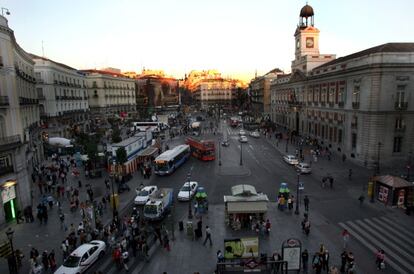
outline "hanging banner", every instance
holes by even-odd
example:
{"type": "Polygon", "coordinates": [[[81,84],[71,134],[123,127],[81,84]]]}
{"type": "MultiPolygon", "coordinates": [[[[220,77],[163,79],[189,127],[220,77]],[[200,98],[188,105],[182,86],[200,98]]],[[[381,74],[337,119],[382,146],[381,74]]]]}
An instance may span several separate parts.
{"type": "Polygon", "coordinates": [[[4,187],[1,193],[2,199],[3,205],[11,200],[16,198],[15,186],[14,185],[9,187],[4,187]]]}

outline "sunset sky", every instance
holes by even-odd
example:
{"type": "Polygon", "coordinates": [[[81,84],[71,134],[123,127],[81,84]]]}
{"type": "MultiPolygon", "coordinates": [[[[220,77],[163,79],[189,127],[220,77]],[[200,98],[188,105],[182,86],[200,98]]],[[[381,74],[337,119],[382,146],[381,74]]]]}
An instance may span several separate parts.
{"type": "MultiPolygon", "coordinates": [[[[180,78],[189,70],[217,69],[227,76],[240,77],[247,80],[254,76],[256,69],[259,75],[277,67],[286,70],[290,70],[290,63],[294,56],[294,42],[293,35],[298,21],[299,11],[306,1],[296,0],[118,0],[73,0],[69,1],[49,0],[0,0],[0,6],[8,8],[12,14],[7,17],[19,44],[27,51],[42,56],[42,39],[44,43],[45,57],[81,69],[89,68],[114,67],[127,71],[140,71],[144,67],[150,69],[163,69],[166,73],[180,78]]],[[[308,2],[315,9],[315,26],[321,31],[320,45],[321,53],[332,53],[342,56],[377,45],[389,42],[414,42],[414,31],[412,20],[414,0],[314,0],[308,2]]]]}

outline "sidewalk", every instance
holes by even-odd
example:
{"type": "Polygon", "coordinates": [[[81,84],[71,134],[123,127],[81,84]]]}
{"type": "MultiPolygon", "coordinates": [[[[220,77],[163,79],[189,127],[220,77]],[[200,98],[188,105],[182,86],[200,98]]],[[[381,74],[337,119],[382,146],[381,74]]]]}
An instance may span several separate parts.
{"type": "MultiPolygon", "coordinates": [[[[68,233],[61,228],[58,212],[58,208],[55,204],[51,210],[48,208],[48,223],[41,225],[36,217],[36,208],[41,196],[37,186],[33,185],[34,198],[33,199],[33,213],[35,220],[33,223],[22,223],[18,224],[14,222],[8,224],[0,230],[0,234],[5,240],[5,232],[10,226],[14,231],[14,237],[13,241],[14,249],[19,249],[23,252],[24,256],[20,273],[29,273],[30,269],[29,263],[30,249],[34,247],[41,253],[47,249],[48,254],[53,248],[55,252],[57,266],[60,266],[62,262],[62,253],[60,249],[61,244],[68,233]]],[[[103,178],[86,179],[82,168],[78,168],[82,173],[77,177],[72,176],[69,171],[66,184],[78,188],[78,181],[82,180],[82,187],[79,192],[79,199],[81,202],[88,199],[86,191],[86,184],[90,184],[94,193],[94,199],[100,201],[106,193],[106,188],[103,180],[109,177],[107,173],[103,172],[103,178]]],[[[123,192],[119,197],[119,206],[118,211],[122,218],[121,211],[129,206],[132,202],[135,195],[135,188],[142,182],[145,184],[152,180],[144,180],[139,173],[135,173],[134,176],[128,183],[131,190],[128,192],[123,192]]],[[[72,222],[76,229],[81,221],[80,211],[79,209],[74,212],[70,212],[69,201],[65,198],[60,198],[62,205],[62,209],[65,216],[65,223],[68,228],[72,222]]],[[[112,208],[107,204],[100,219],[104,225],[108,224],[112,219],[112,208]]],[[[0,260],[0,273],[8,273],[8,267],[6,259],[0,260]]]]}

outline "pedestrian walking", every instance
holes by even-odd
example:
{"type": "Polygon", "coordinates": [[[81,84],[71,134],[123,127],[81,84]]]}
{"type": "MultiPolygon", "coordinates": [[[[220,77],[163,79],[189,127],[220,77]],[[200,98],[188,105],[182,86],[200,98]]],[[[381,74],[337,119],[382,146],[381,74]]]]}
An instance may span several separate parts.
{"type": "Polygon", "coordinates": [[[364,194],[361,194],[358,199],[360,203],[360,206],[361,208],[365,199],[364,194]]]}
{"type": "Polygon", "coordinates": [[[307,195],[305,195],[304,199],[304,203],[305,211],[309,211],[309,199],[307,195]]]}
{"type": "Polygon", "coordinates": [[[322,269],[327,271],[326,272],[330,271],[329,270],[329,260],[330,256],[329,255],[329,251],[327,250],[325,250],[323,254],[322,252],[322,269]]]}
{"type": "Polygon", "coordinates": [[[385,254],[384,250],[381,249],[377,251],[376,256],[376,261],[377,269],[380,270],[385,269],[385,254]]]}
{"type": "Polygon", "coordinates": [[[345,250],[341,253],[341,263],[340,272],[343,273],[345,272],[347,262],[348,254],[345,250]]]}
{"type": "Polygon", "coordinates": [[[165,233],[163,239],[164,248],[169,252],[170,250],[169,238],[167,233],[165,233]]]}
{"type": "Polygon", "coordinates": [[[302,253],[301,255],[302,261],[302,268],[304,273],[307,273],[308,272],[308,268],[309,254],[306,248],[302,253]]]}
{"type": "Polygon", "coordinates": [[[50,268],[52,272],[54,272],[56,268],[56,266],[55,253],[53,249],[51,249],[53,250],[49,253],[48,258],[50,268]]]}
{"type": "Polygon", "coordinates": [[[322,266],[321,257],[319,253],[317,252],[316,251],[312,259],[312,267],[314,270],[316,274],[321,274],[322,266]]]}
{"type": "Polygon", "coordinates": [[[207,241],[208,239],[210,243],[210,246],[212,246],[211,232],[211,228],[210,230],[209,225],[208,227],[207,225],[205,230],[206,236],[203,244],[205,247],[205,245],[207,241]]]}

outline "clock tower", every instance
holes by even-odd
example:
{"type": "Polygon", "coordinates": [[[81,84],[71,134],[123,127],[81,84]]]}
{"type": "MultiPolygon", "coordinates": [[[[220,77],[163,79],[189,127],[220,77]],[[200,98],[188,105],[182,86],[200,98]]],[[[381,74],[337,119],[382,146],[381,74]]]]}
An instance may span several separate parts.
{"type": "MultiPolygon", "coordinates": [[[[303,72],[307,72],[317,66],[321,64],[321,56],[319,52],[319,31],[314,25],[314,12],[313,8],[309,5],[305,5],[300,12],[299,23],[297,27],[294,35],[295,39],[295,59],[292,63],[292,71],[296,70],[300,70],[303,72]]],[[[324,61],[330,61],[333,59],[328,56],[322,56],[327,59],[324,61]]],[[[335,58],[334,54],[332,58],[335,58]]]]}

